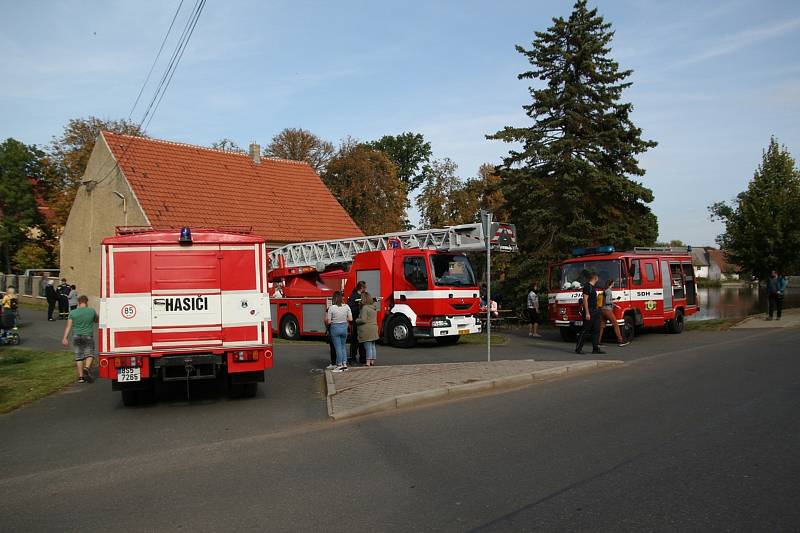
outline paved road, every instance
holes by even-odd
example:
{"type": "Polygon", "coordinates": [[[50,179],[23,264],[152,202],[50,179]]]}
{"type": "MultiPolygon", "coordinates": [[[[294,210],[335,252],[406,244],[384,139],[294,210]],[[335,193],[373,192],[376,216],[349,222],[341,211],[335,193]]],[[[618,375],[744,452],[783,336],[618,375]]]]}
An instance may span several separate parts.
{"type": "MultiPolygon", "coordinates": [[[[800,331],[690,332],[680,336],[644,335],[630,348],[610,350],[609,357],[625,357],[632,362],[622,369],[537,386],[506,393],[343,422],[327,421],[319,375],[312,373],[327,357],[325,346],[279,346],[278,363],[270,381],[254,400],[228,401],[209,391],[189,403],[177,395],[150,408],[124,409],[105,383],[76,387],[0,418],[0,522],[5,530],[191,529],[201,531],[235,528],[254,530],[377,530],[683,529],[796,530],[800,527],[800,377],[796,348],[800,331]]],[[[479,347],[458,346],[407,351],[384,349],[378,356],[383,363],[476,360],[483,355],[479,347]]],[[[515,338],[511,345],[497,348],[496,357],[550,359],[575,357],[564,344],[515,338]]]]}

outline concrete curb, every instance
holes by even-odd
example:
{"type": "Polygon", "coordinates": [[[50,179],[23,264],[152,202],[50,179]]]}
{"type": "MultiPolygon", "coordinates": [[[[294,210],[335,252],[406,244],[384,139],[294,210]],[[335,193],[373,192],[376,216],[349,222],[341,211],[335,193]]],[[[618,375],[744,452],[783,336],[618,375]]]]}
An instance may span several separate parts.
{"type": "Polygon", "coordinates": [[[623,365],[624,361],[616,360],[594,360],[570,362],[558,367],[511,375],[491,380],[482,380],[395,396],[375,403],[333,413],[331,397],[335,395],[335,385],[330,371],[326,371],[326,383],[328,388],[327,401],[328,413],[331,418],[338,420],[396,409],[434,403],[438,401],[453,398],[461,398],[494,390],[518,388],[538,383],[602,369],[623,365]]]}

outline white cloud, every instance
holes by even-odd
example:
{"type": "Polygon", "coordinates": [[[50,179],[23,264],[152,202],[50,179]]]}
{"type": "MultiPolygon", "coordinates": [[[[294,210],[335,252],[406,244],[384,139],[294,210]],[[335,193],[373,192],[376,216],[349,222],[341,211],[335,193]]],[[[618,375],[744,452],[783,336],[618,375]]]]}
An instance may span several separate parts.
{"type": "Polygon", "coordinates": [[[713,58],[731,54],[764,41],[775,38],[785,33],[800,27],[800,17],[764,26],[751,28],[726,36],[703,49],[696,50],[694,54],[675,62],[671,67],[680,67],[698,63],[713,58]]]}

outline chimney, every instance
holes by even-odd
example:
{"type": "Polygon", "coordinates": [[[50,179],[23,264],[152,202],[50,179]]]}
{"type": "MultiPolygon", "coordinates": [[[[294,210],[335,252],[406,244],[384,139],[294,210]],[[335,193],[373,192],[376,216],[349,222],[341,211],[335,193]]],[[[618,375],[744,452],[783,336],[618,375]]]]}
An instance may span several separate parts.
{"type": "Polygon", "coordinates": [[[260,164],[261,156],[261,149],[259,144],[253,142],[249,146],[249,154],[251,158],[255,164],[260,164]]]}

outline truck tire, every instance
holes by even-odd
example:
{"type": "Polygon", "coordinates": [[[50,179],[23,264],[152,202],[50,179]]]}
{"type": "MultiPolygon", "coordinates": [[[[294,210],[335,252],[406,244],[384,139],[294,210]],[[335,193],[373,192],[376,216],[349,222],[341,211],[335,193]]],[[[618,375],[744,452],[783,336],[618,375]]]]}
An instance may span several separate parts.
{"type": "Polygon", "coordinates": [[[135,390],[123,390],[121,392],[123,405],[126,407],[131,407],[138,406],[140,397],[139,395],[139,391],[135,390]]]}
{"type": "Polygon", "coordinates": [[[667,331],[672,334],[679,334],[683,332],[685,325],[685,321],[682,310],[678,309],[675,314],[675,317],[667,322],[667,331]]]}
{"type": "Polygon", "coordinates": [[[415,340],[413,333],[413,328],[408,318],[401,314],[397,314],[390,319],[386,333],[388,343],[392,346],[403,348],[409,348],[414,346],[415,340]]]}
{"type": "Polygon", "coordinates": [[[280,336],[285,339],[290,340],[298,340],[300,337],[300,330],[298,322],[294,315],[289,314],[283,317],[280,324],[280,336]]]}
{"type": "Polygon", "coordinates": [[[624,340],[631,343],[636,334],[635,318],[630,314],[624,315],[624,322],[623,327],[621,332],[624,340]]]}
{"type": "Polygon", "coordinates": [[[572,342],[576,340],[575,332],[573,331],[571,327],[565,326],[560,326],[559,329],[561,337],[564,342],[572,342]]]}
{"type": "Polygon", "coordinates": [[[438,344],[443,346],[454,345],[458,343],[460,339],[460,335],[452,335],[450,336],[438,337],[434,339],[438,344]]]}

